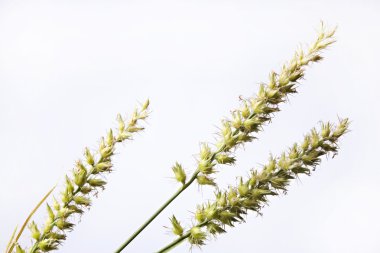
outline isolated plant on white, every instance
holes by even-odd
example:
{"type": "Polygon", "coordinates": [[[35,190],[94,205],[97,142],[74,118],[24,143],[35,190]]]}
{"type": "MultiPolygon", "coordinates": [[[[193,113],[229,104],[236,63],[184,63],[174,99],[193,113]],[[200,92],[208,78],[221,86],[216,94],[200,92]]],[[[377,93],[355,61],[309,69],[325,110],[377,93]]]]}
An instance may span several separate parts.
{"type": "MultiPolygon", "coordinates": [[[[188,176],[180,163],[174,163],[172,170],[175,179],[181,186],[128,238],[115,249],[108,250],[117,253],[128,249],[128,245],[139,236],[151,222],[193,183],[215,189],[214,199],[199,204],[195,209],[191,227],[186,227],[174,214],[169,218],[171,230],[175,238],[160,249],[156,249],[155,252],[168,252],[186,240],[192,246],[202,247],[211,238],[216,238],[218,234],[229,232],[228,228],[245,221],[246,216],[251,212],[261,214],[264,206],[268,204],[268,197],[286,193],[289,184],[296,178],[303,174],[309,175],[320,164],[322,156],[335,156],[339,150],[338,142],[343,135],[348,132],[349,122],[347,118],[339,119],[337,123],[321,123],[319,129],[314,128],[304,136],[302,142],[294,144],[278,156],[270,155],[268,162],[259,169],[251,169],[248,177],[240,177],[237,182],[231,182],[231,186],[222,190],[215,179],[220,165],[235,165],[235,152],[244,145],[258,139],[258,133],[273,120],[275,114],[279,112],[281,104],[287,102],[290,94],[297,94],[300,83],[304,76],[306,67],[323,59],[321,52],[335,42],[335,29],[326,29],[322,23],[316,39],[307,49],[298,49],[290,60],[284,64],[279,72],[272,71],[267,82],[260,85],[258,92],[255,96],[241,99],[239,108],[233,110],[229,118],[222,120],[215,143],[202,143],[193,173],[188,176]]],[[[82,216],[90,208],[92,200],[107,185],[106,175],[112,171],[112,159],[118,144],[132,139],[134,133],[144,130],[142,124],[149,116],[149,99],[135,110],[127,120],[118,114],[118,127],[107,132],[106,136],[101,138],[97,151],[85,147],[83,159],[77,161],[71,172],[64,177],[64,186],[60,194],[53,197],[54,188],[47,193],[32,211],[19,230],[15,229],[4,253],[38,253],[58,250],[68,238],[68,234],[75,226],[74,218],[82,216]],[[31,219],[33,215],[42,205],[46,205],[47,212],[45,224],[38,224],[31,219]],[[30,246],[20,245],[19,240],[26,227],[30,229],[32,242],[30,246]]]]}

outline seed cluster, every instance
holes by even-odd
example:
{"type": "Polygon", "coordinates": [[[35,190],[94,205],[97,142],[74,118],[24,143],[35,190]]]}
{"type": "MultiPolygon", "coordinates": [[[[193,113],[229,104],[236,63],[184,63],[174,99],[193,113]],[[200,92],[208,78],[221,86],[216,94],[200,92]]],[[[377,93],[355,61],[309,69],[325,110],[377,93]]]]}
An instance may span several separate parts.
{"type": "Polygon", "coordinates": [[[91,198],[97,195],[98,191],[105,188],[106,182],[104,176],[112,171],[112,158],[114,154],[116,144],[132,138],[133,134],[145,129],[139,125],[141,120],[145,120],[148,116],[149,99],[138,110],[136,109],[128,121],[123,119],[121,115],[117,115],[118,127],[116,133],[111,129],[108,132],[106,137],[102,137],[97,151],[93,152],[86,148],[84,152],[84,159],[77,161],[71,175],[66,175],[64,189],[61,193],[61,199],[55,199],[52,205],[47,204],[48,217],[45,224],[39,228],[35,222],[31,222],[29,226],[34,243],[29,250],[22,249],[20,245],[16,245],[16,253],[23,253],[27,252],[32,253],[48,252],[57,249],[62,242],[66,239],[66,233],[72,230],[74,224],[70,220],[76,215],[82,215],[87,208],[91,205],[91,198]]]}
{"type": "MultiPolygon", "coordinates": [[[[271,121],[275,113],[280,111],[280,105],[287,101],[290,94],[297,93],[298,82],[304,77],[305,67],[322,59],[321,52],[335,41],[334,36],[335,30],[326,30],[323,24],[314,43],[306,50],[299,48],[289,62],[284,64],[278,73],[273,71],[269,75],[269,81],[260,85],[257,95],[247,98],[241,98],[241,107],[232,111],[229,118],[222,120],[215,144],[202,143],[197,159],[196,169],[189,178],[180,163],[176,162],[172,169],[175,180],[182,184],[180,189],[141,226],[116,252],[120,252],[163,211],[166,207],[195,181],[200,185],[209,185],[215,187],[215,198],[211,201],[198,205],[194,214],[192,226],[185,229],[174,215],[170,218],[172,232],[177,238],[158,252],[166,252],[187,238],[192,246],[202,246],[210,238],[226,232],[226,227],[233,227],[238,223],[245,222],[245,218],[249,211],[261,214],[261,210],[268,202],[268,197],[286,193],[290,182],[302,174],[309,175],[321,161],[321,157],[327,155],[335,156],[338,151],[338,139],[348,131],[349,119],[340,119],[338,124],[322,123],[319,130],[313,129],[306,135],[301,143],[296,143],[278,157],[270,156],[269,161],[259,170],[252,169],[247,178],[240,177],[235,185],[223,190],[219,189],[213,176],[218,171],[218,165],[235,165],[235,150],[256,138],[256,133],[260,132],[265,124],[271,121]]],[[[117,115],[118,127],[115,131],[110,129],[105,137],[101,138],[98,149],[93,151],[86,147],[83,159],[77,161],[70,175],[66,175],[63,190],[59,198],[54,198],[53,204],[47,204],[47,220],[43,226],[39,226],[33,221],[29,223],[33,244],[29,249],[22,248],[12,236],[8,253],[41,253],[58,249],[74,226],[73,218],[80,216],[91,206],[92,200],[107,183],[105,176],[112,171],[112,159],[115,153],[116,144],[131,139],[133,134],[144,129],[139,123],[148,117],[149,100],[136,109],[129,120],[117,115]]],[[[45,201],[51,190],[37,207],[45,201]]],[[[28,223],[30,216],[24,224],[28,223]]]]}
{"type": "Polygon", "coordinates": [[[287,100],[289,95],[297,92],[298,81],[303,78],[306,66],[322,59],[321,52],[334,42],[335,29],[331,30],[326,30],[322,22],[321,28],[315,41],[307,50],[299,49],[289,62],[285,63],[279,73],[271,71],[268,83],[261,84],[257,95],[247,99],[243,99],[241,108],[233,111],[231,119],[223,120],[219,137],[214,149],[207,144],[202,145],[198,161],[198,167],[194,174],[199,185],[209,185],[216,186],[215,200],[198,206],[194,215],[194,225],[186,231],[174,215],[170,220],[172,224],[172,231],[178,238],[158,252],[165,252],[180,242],[187,238],[191,245],[202,246],[209,237],[225,232],[226,225],[232,227],[238,222],[245,222],[244,218],[248,211],[253,211],[259,214],[262,208],[267,202],[267,197],[271,195],[277,195],[281,192],[286,193],[289,182],[301,174],[308,174],[319,164],[321,156],[329,154],[336,155],[338,148],[337,141],[348,129],[348,119],[342,119],[336,127],[330,123],[322,124],[319,132],[314,129],[306,136],[301,144],[295,144],[286,152],[279,157],[275,158],[271,156],[267,165],[263,166],[262,171],[252,170],[248,179],[240,178],[236,187],[232,187],[224,191],[219,190],[215,181],[210,175],[216,173],[216,164],[234,164],[235,160],[234,153],[235,149],[244,144],[256,139],[254,134],[262,130],[265,123],[271,121],[274,113],[280,110],[279,105],[287,100]]]}
{"type": "MultiPolygon", "coordinates": [[[[309,175],[321,161],[321,156],[332,154],[334,156],[338,150],[338,139],[347,132],[349,123],[347,119],[342,119],[336,127],[330,123],[322,124],[319,132],[315,128],[308,134],[304,138],[303,142],[299,144],[295,143],[287,152],[282,153],[279,157],[275,158],[271,156],[268,162],[260,171],[256,170],[251,170],[249,177],[244,180],[240,178],[236,186],[223,191],[216,191],[214,202],[209,202],[198,206],[194,215],[195,225],[184,234],[192,245],[200,246],[204,245],[207,238],[225,232],[226,226],[233,227],[236,223],[245,221],[245,217],[248,211],[252,211],[261,214],[261,209],[267,204],[269,196],[287,192],[287,187],[292,180],[303,174],[309,175]]],[[[173,231],[179,231],[182,233],[173,233],[178,236],[183,236],[184,229],[174,215],[171,220],[173,231]]]]}
{"type": "MultiPolygon", "coordinates": [[[[322,60],[321,51],[331,44],[335,42],[334,37],[335,30],[327,31],[322,24],[321,29],[315,42],[306,50],[299,49],[294,55],[290,61],[282,66],[280,73],[272,71],[269,76],[269,82],[265,84],[261,84],[257,95],[247,99],[242,99],[242,107],[233,111],[231,119],[223,120],[221,128],[218,134],[218,140],[213,149],[206,143],[202,144],[197,163],[197,168],[194,174],[199,185],[209,185],[216,186],[214,179],[210,176],[215,173],[217,164],[234,164],[235,160],[234,155],[234,150],[240,146],[255,139],[254,133],[261,131],[263,125],[272,119],[274,113],[280,110],[279,105],[287,100],[289,94],[297,93],[297,82],[303,78],[305,70],[304,67],[311,63],[322,60]]],[[[177,163],[173,170],[177,181],[185,185],[186,177],[184,169],[177,163]]]]}

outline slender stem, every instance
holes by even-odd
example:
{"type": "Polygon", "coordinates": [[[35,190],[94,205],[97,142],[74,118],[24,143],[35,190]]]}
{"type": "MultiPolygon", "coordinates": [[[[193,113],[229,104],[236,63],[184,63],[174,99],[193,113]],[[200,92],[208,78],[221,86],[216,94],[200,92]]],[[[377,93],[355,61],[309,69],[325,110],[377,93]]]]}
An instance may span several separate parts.
{"type": "MultiPolygon", "coordinates": [[[[191,235],[190,229],[189,231],[184,234],[164,247],[157,252],[158,253],[164,253],[168,252],[175,247],[180,243],[191,235]]],[[[207,225],[210,221],[211,220],[207,220],[195,226],[199,227],[203,227],[207,225]]]]}
{"type": "Polygon", "coordinates": [[[163,253],[167,252],[176,246],[184,240],[190,236],[190,231],[185,234],[179,237],[175,240],[158,251],[156,252],[159,253],[163,253]]]}
{"type": "MultiPolygon", "coordinates": [[[[182,186],[178,191],[159,208],[145,223],[140,226],[138,230],[133,233],[114,253],[119,253],[127,246],[145,229],[162,211],[174,200],[186,189],[192,184],[197,177],[200,172],[199,170],[196,170],[193,174],[189,181],[182,186]]],[[[224,144],[223,146],[219,148],[216,152],[213,153],[210,159],[211,163],[214,160],[217,154],[223,151],[226,147],[224,144]]],[[[233,134],[234,135],[238,134],[239,130],[237,129],[236,129],[233,134]]],[[[253,116],[251,114],[250,118],[253,116]]]]}
{"type": "Polygon", "coordinates": [[[134,240],[136,236],[137,236],[155,219],[168,205],[182,193],[185,189],[189,187],[196,178],[200,171],[196,170],[188,182],[181,187],[177,192],[160,207],[143,225],[128,238],[128,240],[123,243],[115,252],[115,253],[119,253],[129,244],[134,240]]]}
{"type": "MultiPolygon", "coordinates": [[[[148,219],[145,223],[140,226],[138,230],[133,233],[114,253],[119,253],[127,246],[145,229],[162,211],[175,199],[186,189],[192,184],[197,177],[200,172],[199,170],[196,170],[193,174],[189,181],[185,184],[169,199],[148,219]]],[[[213,153],[210,159],[211,163],[213,161],[218,153],[223,152],[226,147],[226,145],[221,146],[216,152],[213,153]]],[[[239,129],[236,129],[233,133],[233,135],[237,135],[239,133],[239,129]]],[[[252,118],[255,114],[253,112],[248,118],[252,118]]]]}

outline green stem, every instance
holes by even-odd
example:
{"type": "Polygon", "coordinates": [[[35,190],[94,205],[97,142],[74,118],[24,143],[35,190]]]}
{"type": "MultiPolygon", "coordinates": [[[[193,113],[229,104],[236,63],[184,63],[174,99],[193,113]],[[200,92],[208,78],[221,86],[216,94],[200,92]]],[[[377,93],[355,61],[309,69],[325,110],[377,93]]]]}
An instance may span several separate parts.
{"type": "Polygon", "coordinates": [[[187,233],[179,237],[175,240],[158,251],[156,252],[159,253],[164,253],[168,252],[175,247],[184,240],[190,236],[190,232],[187,232],[187,233]]]}
{"type": "MultiPolygon", "coordinates": [[[[190,236],[191,234],[190,230],[184,234],[164,247],[157,252],[158,253],[164,253],[168,252],[178,245],[179,244],[184,240],[190,236]]],[[[211,220],[207,220],[195,226],[199,227],[203,227],[207,225],[210,221],[211,220]]]]}
{"type": "MultiPolygon", "coordinates": [[[[169,199],[143,224],[139,227],[139,229],[132,234],[114,253],[119,253],[127,246],[145,229],[162,211],[174,200],[186,189],[190,186],[197,177],[200,172],[199,170],[196,170],[193,174],[189,181],[185,184],[169,199]]],[[[226,147],[224,144],[223,146],[219,148],[216,152],[213,153],[210,159],[211,163],[214,160],[217,154],[224,151],[226,147]]],[[[239,129],[236,129],[233,134],[233,136],[237,135],[239,133],[239,129]]],[[[255,114],[256,113],[251,113],[248,118],[252,118],[255,114]]]]}
{"type": "MultiPolygon", "coordinates": [[[[138,230],[133,233],[114,253],[119,253],[127,246],[145,229],[162,211],[174,200],[186,189],[192,184],[197,177],[200,172],[199,170],[196,170],[193,174],[189,181],[185,184],[169,199],[148,219],[145,223],[140,226],[138,230]]],[[[213,153],[210,159],[211,163],[214,160],[217,154],[223,151],[226,147],[224,144],[223,146],[219,148],[216,152],[213,153]]],[[[234,135],[238,134],[240,130],[236,129],[233,134],[234,135]]],[[[249,118],[253,117],[252,113],[249,118]]]]}
{"type": "Polygon", "coordinates": [[[184,190],[190,186],[197,177],[199,173],[198,169],[192,176],[189,181],[185,184],[169,199],[146,221],[143,225],[128,238],[128,240],[123,243],[115,252],[115,253],[119,253],[129,244],[155,219],[169,204],[181,194],[184,190]]]}

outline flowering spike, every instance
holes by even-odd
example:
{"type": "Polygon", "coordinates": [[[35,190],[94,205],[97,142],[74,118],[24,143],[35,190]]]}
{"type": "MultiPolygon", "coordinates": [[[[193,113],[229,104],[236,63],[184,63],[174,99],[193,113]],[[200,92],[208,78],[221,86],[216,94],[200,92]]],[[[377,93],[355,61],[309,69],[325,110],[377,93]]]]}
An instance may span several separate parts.
{"type": "Polygon", "coordinates": [[[216,186],[216,184],[213,179],[204,175],[198,175],[197,177],[197,181],[199,185],[207,185],[216,186]]]}
{"type": "MultiPolygon", "coordinates": [[[[141,120],[145,119],[148,115],[147,109],[149,104],[144,104],[141,110],[136,111],[133,115],[133,126],[126,124],[124,119],[118,114],[118,128],[115,136],[112,129],[108,131],[106,137],[102,137],[99,144],[97,153],[93,153],[86,147],[84,151],[84,159],[88,168],[80,161],[77,162],[71,176],[66,175],[65,180],[65,186],[62,192],[61,200],[53,199],[53,210],[49,204],[47,204],[48,219],[40,231],[34,221],[30,226],[32,233],[32,237],[36,240],[32,246],[27,252],[34,253],[49,252],[58,248],[66,238],[66,232],[72,230],[74,224],[68,221],[76,214],[82,215],[87,207],[91,205],[91,195],[97,187],[104,188],[106,182],[103,178],[105,173],[111,171],[112,164],[112,160],[116,143],[121,142],[131,137],[133,133],[143,129],[139,124],[141,120]],[[103,176],[101,180],[100,176],[103,176]]],[[[21,247],[17,248],[20,252],[21,247]]]]}
{"type": "Polygon", "coordinates": [[[173,171],[176,179],[177,181],[183,184],[185,184],[186,180],[186,174],[184,170],[181,165],[177,162],[176,163],[172,168],[173,171]]]}
{"type": "Polygon", "coordinates": [[[206,233],[202,231],[199,227],[196,226],[190,229],[190,231],[189,242],[193,245],[201,246],[205,244],[206,237],[206,233]]]}
{"type": "Polygon", "coordinates": [[[175,235],[180,236],[182,236],[183,232],[183,228],[180,224],[180,223],[176,218],[174,215],[170,218],[170,220],[172,224],[172,231],[175,235]]]}
{"type": "MultiPolygon", "coordinates": [[[[268,196],[278,195],[280,191],[286,193],[287,187],[292,179],[297,178],[299,174],[308,174],[320,161],[320,157],[331,152],[335,153],[337,149],[337,138],[348,131],[348,120],[344,119],[336,126],[330,123],[322,124],[320,132],[314,129],[306,135],[301,145],[295,144],[286,152],[282,153],[281,156],[276,158],[271,155],[268,162],[260,172],[253,170],[248,179],[244,180],[240,177],[237,187],[231,187],[225,191],[219,191],[215,192],[215,200],[206,204],[197,206],[194,216],[195,224],[187,233],[190,244],[200,246],[204,245],[207,236],[214,236],[225,232],[225,226],[233,227],[238,222],[244,222],[246,214],[250,211],[260,214],[260,210],[268,203],[268,196]],[[207,232],[203,231],[201,227],[207,227],[207,232]]],[[[207,177],[200,174],[197,178],[199,184],[206,184],[203,180],[208,181],[207,177]]]]}

